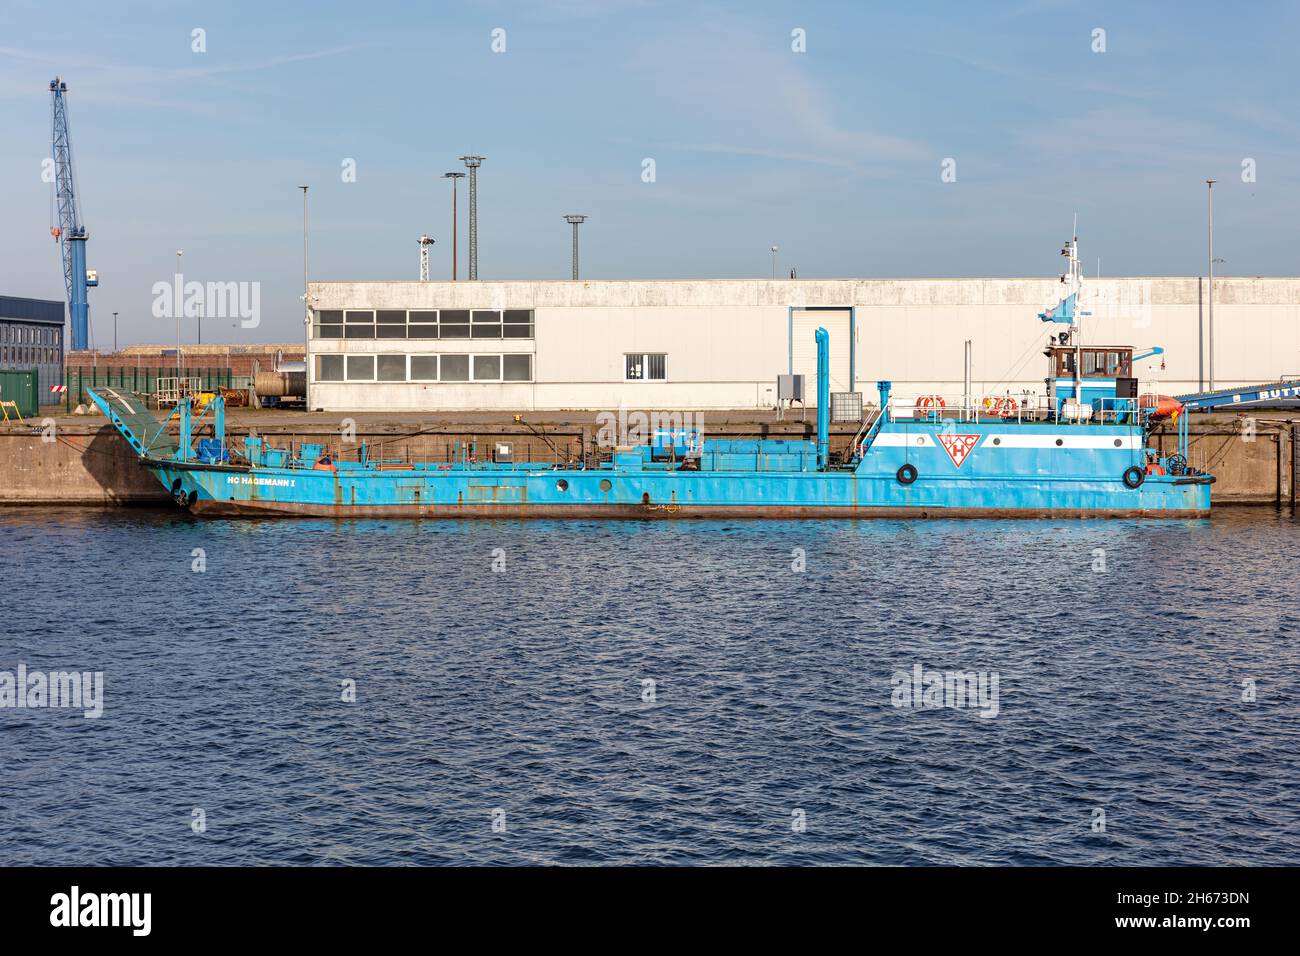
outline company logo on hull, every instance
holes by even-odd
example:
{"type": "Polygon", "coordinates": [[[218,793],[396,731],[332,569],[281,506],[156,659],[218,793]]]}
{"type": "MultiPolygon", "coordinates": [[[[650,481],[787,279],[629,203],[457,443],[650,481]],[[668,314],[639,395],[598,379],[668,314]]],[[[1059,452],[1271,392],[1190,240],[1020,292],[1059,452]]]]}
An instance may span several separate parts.
{"type": "Polygon", "coordinates": [[[935,436],[950,458],[956,468],[960,469],[965,460],[978,443],[981,436],[977,434],[962,435],[941,433],[935,436]]]}

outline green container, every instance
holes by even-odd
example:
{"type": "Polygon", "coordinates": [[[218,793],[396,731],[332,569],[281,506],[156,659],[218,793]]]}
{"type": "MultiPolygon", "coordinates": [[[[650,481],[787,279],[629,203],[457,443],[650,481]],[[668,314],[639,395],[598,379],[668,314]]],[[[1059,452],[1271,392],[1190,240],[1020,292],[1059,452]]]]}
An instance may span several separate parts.
{"type": "MultiPolygon", "coordinates": [[[[38,390],[38,372],[34,369],[25,371],[0,371],[0,401],[16,401],[20,414],[25,418],[37,418],[39,397],[38,390]]],[[[13,421],[13,409],[6,409],[13,421]]],[[[0,415],[1,422],[4,415],[0,415]]]]}

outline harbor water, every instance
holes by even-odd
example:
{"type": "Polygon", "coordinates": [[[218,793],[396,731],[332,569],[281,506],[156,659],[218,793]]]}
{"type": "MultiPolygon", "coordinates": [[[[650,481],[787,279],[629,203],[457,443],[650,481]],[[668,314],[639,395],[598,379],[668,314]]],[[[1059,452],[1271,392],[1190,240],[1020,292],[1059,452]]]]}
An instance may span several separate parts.
{"type": "Polygon", "coordinates": [[[0,864],[1300,864],[1300,622],[1296,518],[1267,509],[1220,509],[1207,521],[197,521],[177,510],[0,510],[1,672],[102,672],[102,714],[33,704],[0,708],[0,864]],[[973,676],[971,697],[953,696],[949,671],[973,676]]]}

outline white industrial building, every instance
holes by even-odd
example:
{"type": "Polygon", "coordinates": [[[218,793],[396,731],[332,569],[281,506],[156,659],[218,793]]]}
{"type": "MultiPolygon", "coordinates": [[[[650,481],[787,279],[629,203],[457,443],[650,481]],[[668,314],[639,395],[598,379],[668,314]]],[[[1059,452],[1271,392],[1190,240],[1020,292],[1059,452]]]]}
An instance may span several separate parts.
{"type": "MultiPolygon", "coordinates": [[[[309,406],[312,410],[373,410],[754,409],[774,406],[778,374],[803,373],[810,405],[816,396],[814,331],[820,324],[831,332],[832,392],[861,391],[871,403],[877,379],[893,380],[896,395],[962,395],[965,340],[972,341],[974,394],[1044,392],[1046,339],[1063,327],[1039,321],[1037,314],[1062,297],[1058,279],[941,279],[525,281],[326,281],[310,283],[309,406]]],[[[1210,377],[1208,288],[1204,278],[1093,278],[1084,286],[1082,336],[1085,345],[1163,346],[1165,353],[1137,364],[1142,389],[1177,395],[1208,385],[1210,377]]],[[[1300,376],[1300,278],[1215,278],[1213,382],[1219,387],[1300,376]]]]}

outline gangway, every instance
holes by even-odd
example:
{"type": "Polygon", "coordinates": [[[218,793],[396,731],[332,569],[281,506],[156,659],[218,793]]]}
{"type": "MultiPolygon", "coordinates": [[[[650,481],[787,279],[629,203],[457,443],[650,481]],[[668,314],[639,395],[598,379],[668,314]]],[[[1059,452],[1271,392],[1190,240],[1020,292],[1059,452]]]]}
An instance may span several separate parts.
{"type": "Polygon", "coordinates": [[[1175,396],[1182,404],[1184,411],[1206,411],[1226,406],[1244,405],[1283,400],[1288,401],[1300,400],[1300,381],[1280,381],[1275,382],[1175,396]]]}

